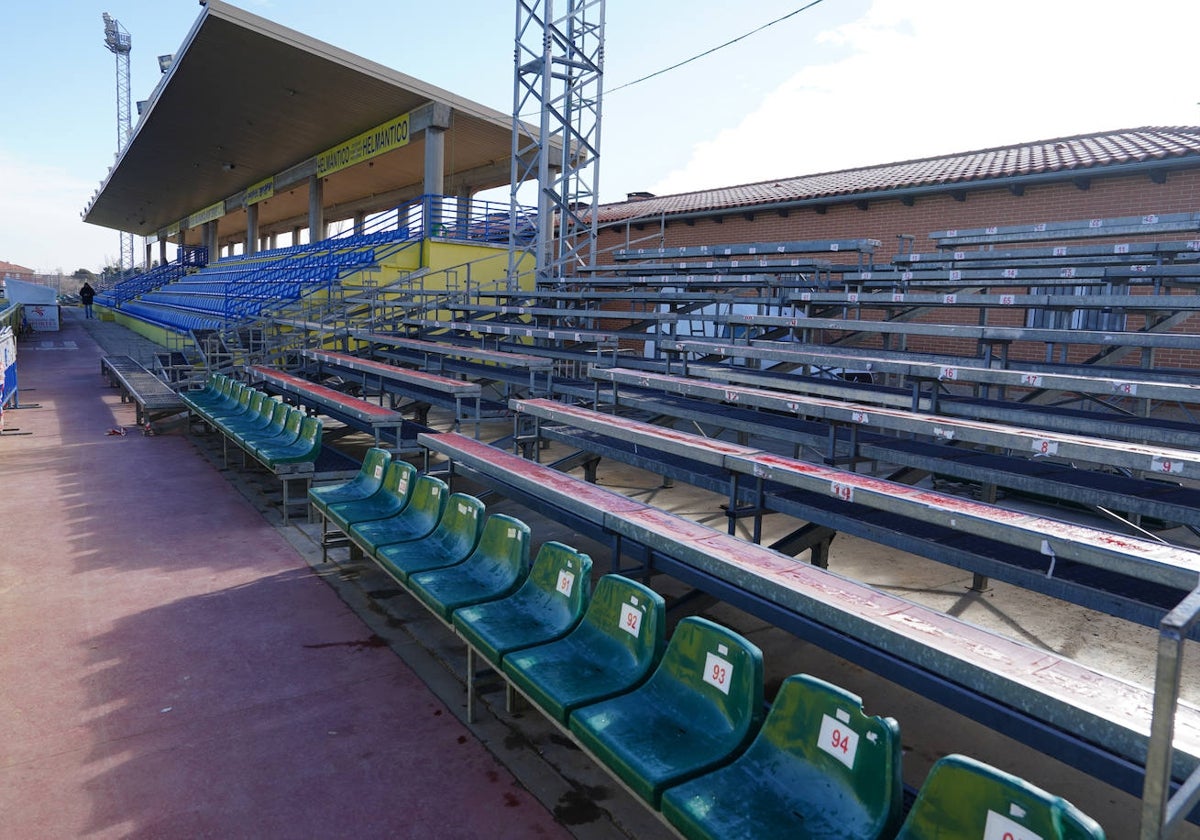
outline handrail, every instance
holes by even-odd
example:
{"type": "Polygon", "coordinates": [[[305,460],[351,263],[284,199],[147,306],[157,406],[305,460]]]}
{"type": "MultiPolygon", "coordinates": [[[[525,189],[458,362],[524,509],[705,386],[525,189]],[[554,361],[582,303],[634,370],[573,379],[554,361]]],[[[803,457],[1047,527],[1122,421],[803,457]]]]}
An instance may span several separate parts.
{"type": "Polygon", "coordinates": [[[1171,776],[1174,757],[1174,736],[1176,712],[1179,704],[1185,641],[1192,627],[1200,617],[1200,585],[1162,619],[1158,645],[1150,739],[1145,764],[1140,840],[1168,840],[1200,800],[1200,768],[1195,769],[1171,796],[1171,776]]]}

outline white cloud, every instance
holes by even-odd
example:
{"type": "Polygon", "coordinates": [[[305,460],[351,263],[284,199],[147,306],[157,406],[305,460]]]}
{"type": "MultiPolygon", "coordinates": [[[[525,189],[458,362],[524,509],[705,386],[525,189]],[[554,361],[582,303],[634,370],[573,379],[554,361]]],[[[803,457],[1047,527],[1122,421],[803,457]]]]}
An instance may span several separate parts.
{"type": "Polygon", "coordinates": [[[862,18],[820,34],[819,41],[849,50],[847,57],[829,64],[806,66],[781,81],[757,109],[732,126],[692,146],[684,164],[654,185],[655,193],[671,193],[813,173],[1074,134],[1147,125],[1188,125],[1200,123],[1200,88],[1195,83],[1188,41],[1200,20],[1200,7],[1189,0],[1145,0],[1134,13],[1115,15],[1104,5],[1078,0],[1012,0],[1006,3],[947,3],[936,0],[876,0],[862,18]]]}

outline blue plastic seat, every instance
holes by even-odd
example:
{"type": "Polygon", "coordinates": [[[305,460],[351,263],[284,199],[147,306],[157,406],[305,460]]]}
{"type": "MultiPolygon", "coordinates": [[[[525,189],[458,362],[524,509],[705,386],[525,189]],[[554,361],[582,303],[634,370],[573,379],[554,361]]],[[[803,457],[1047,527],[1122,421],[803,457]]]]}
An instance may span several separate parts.
{"type": "Polygon", "coordinates": [[[308,492],[309,502],[319,510],[324,511],[329,505],[359,500],[367,498],[377,491],[381,485],[385,470],[392,457],[390,451],[373,446],[365,455],[358,473],[348,481],[333,485],[311,487],[308,492]]]}
{"type": "Polygon", "coordinates": [[[478,498],[462,493],[453,493],[448,498],[442,515],[433,531],[420,539],[384,545],[376,551],[374,558],[387,573],[403,584],[412,573],[460,563],[470,555],[479,540],[484,524],[485,505],[478,498]]]}
{"type": "Polygon", "coordinates": [[[500,669],[504,654],[562,637],[572,629],[581,617],[587,604],[590,585],[591,557],[559,542],[549,541],[542,545],[527,577],[517,590],[506,597],[459,608],[453,613],[452,624],[468,646],[467,675],[468,721],[474,717],[475,654],[479,653],[495,669],[500,669]]]}
{"type": "Polygon", "coordinates": [[[666,819],[688,839],[744,838],[748,840],[784,837],[800,840],[873,840],[892,837],[900,821],[902,800],[900,726],[893,719],[863,715],[860,698],[836,686],[808,675],[796,675],[784,680],[760,732],[746,752],[729,764],[664,791],[660,806],[666,819]]]}
{"type": "Polygon", "coordinates": [[[950,755],[941,759],[933,766],[895,840],[942,840],[946,838],[1039,838],[1043,840],[1104,840],[1104,831],[1095,821],[1062,798],[1049,793],[1017,777],[979,761],[962,755],[950,755]]]}
{"type": "Polygon", "coordinates": [[[531,529],[524,522],[505,514],[492,514],[487,518],[478,544],[469,557],[460,564],[411,574],[407,582],[408,589],[438,617],[449,624],[454,611],[461,607],[502,598],[512,593],[529,573],[531,529]]]}
{"type": "Polygon", "coordinates": [[[418,475],[413,484],[409,500],[400,512],[386,518],[363,521],[350,525],[344,532],[366,554],[374,557],[382,546],[419,539],[431,533],[441,519],[450,493],[447,484],[439,478],[427,475],[418,475]]]}
{"type": "Polygon", "coordinates": [[[629,691],[645,679],[660,659],[665,645],[665,603],[660,595],[647,587],[622,576],[609,574],[599,580],[582,620],[570,633],[558,640],[509,653],[502,660],[503,672],[512,684],[553,719],[565,725],[572,709],[629,691]]]}
{"type": "Polygon", "coordinates": [[[732,760],[747,746],[756,733],[763,717],[763,668],[761,650],[736,633],[704,618],[691,616],[680,620],[653,675],[633,691],[573,710],[569,717],[569,728],[583,746],[636,793],[657,809],[663,790],[710,771],[732,760]]]}

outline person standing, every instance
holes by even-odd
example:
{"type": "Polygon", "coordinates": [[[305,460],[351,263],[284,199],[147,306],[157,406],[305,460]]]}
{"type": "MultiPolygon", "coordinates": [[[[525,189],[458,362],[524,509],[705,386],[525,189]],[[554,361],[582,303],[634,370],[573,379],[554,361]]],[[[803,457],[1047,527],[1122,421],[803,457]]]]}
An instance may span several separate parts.
{"type": "Polygon", "coordinates": [[[93,318],[93,302],[95,294],[95,290],[91,287],[89,283],[85,281],[84,285],[80,288],[80,299],[84,307],[85,317],[89,319],[93,318]]]}

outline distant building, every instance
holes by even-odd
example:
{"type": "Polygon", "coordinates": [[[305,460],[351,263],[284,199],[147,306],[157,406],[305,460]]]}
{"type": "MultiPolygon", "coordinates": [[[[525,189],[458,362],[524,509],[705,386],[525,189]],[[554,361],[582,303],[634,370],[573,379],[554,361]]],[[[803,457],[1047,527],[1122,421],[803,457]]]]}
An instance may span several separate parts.
{"type": "Polygon", "coordinates": [[[10,262],[0,261],[0,278],[11,278],[28,282],[35,282],[36,273],[33,269],[11,263],[10,262]]]}

